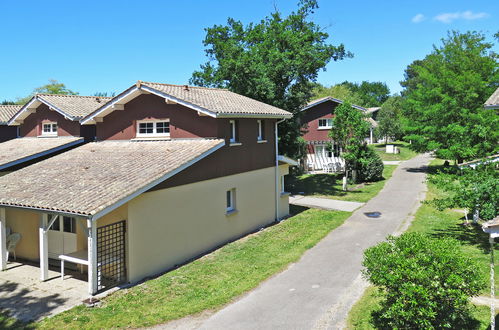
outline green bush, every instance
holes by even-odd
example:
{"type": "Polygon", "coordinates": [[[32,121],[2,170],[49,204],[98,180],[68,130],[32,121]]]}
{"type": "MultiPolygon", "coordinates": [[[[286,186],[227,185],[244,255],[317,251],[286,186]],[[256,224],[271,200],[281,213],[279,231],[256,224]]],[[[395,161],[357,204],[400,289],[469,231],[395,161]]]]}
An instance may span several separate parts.
{"type": "Polygon", "coordinates": [[[389,237],[387,241],[365,250],[363,264],[365,268],[363,275],[373,284],[381,288],[384,298],[381,303],[382,308],[374,313],[372,320],[376,328],[420,329],[449,328],[469,328],[471,324],[469,297],[477,295],[486,284],[483,273],[479,271],[478,266],[473,260],[464,256],[455,240],[451,239],[435,239],[420,233],[409,233],[398,237],[389,237]]]}
{"type": "Polygon", "coordinates": [[[379,155],[371,148],[366,145],[362,150],[356,164],[357,166],[357,182],[372,182],[381,180],[384,167],[383,162],[379,155]]]}

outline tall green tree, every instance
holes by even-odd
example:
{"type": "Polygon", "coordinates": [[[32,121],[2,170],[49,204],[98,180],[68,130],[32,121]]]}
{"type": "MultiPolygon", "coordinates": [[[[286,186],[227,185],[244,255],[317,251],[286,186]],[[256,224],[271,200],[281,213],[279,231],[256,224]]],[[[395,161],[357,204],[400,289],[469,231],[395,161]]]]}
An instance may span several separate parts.
{"type": "Polygon", "coordinates": [[[476,32],[460,33],[452,30],[437,48],[435,45],[433,51],[422,60],[413,62],[406,70],[406,79],[401,83],[405,88],[404,95],[406,99],[404,113],[408,120],[406,129],[408,134],[407,138],[413,141],[414,146],[421,151],[436,150],[437,156],[458,161],[479,157],[498,151],[499,119],[495,112],[483,108],[483,103],[499,85],[499,76],[498,55],[491,51],[493,44],[488,42],[483,34],[476,32]]]}
{"type": "Polygon", "coordinates": [[[348,87],[353,93],[357,94],[360,99],[360,105],[364,107],[378,107],[387,100],[390,95],[390,91],[386,83],[380,82],[375,82],[363,81],[360,83],[356,83],[345,81],[341,85],[348,87]]]}
{"type": "MultiPolygon", "coordinates": [[[[285,17],[277,10],[257,23],[246,25],[232,18],[227,19],[227,25],[216,25],[207,29],[204,44],[208,62],[202,65],[200,70],[193,73],[189,83],[200,86],[227,88],[232,91],[292,112],[299,118],[301,108],[310,100],[318,73],[332,60],[336,61],[352,56],[342,44],[335,46],[327,42],[328,34],[318,25],[310,20],[310,16],[318,7],[317,0],[300,0],[298,9],[285,17]]],[[[280,150],[290,157],[299,157],[303,151],[303,144],[299,144],[300,125],[298,120],[289,120],[279,125],[280,150]]]]}
{"type": "Polygon", "coordinates": [[[350,171],[352,171],[354,181],[356,178],[356,171],[359,167],[358,163],[365,150],[365,138],[369,133],[370,125],[366,119],[366,117],[362,111],[352,107],[349,102],[345,102],[334,109],[333,128],[329,131],[329,137],[338,144],[342,151],[342,156],[345,161],[345,177],[348,177],[350,171]]]}
{"type": "Polygon", "coordinates": [[[31,94],[27,96],[22,98],[18,98],[16,101],[17,104],[24,104],[28,102],[34,95],[39,94],[51,94],[74,95],[78,95],[79,93],[71,90],[67,88],[65,84],[51,78],[48,83],[42,86],[35,88],[31,94]]]}
{"type": "Polygon", "coordinates": [[[402,136],[402,131],[401,117],[402,109],[402,105],[403,99],[399,96],[393,96],[383,103],[377,117],[378,125],[376,129],[376,136],[384,138],[386,143],[388,142],[388,138],[392,138],[396,139],[402,136]]]}

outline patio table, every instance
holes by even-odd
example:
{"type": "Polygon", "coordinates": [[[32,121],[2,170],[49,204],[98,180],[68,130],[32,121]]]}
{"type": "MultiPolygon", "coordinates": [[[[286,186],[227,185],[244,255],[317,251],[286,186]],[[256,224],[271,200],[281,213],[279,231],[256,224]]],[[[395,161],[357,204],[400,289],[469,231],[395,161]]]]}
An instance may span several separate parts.
{"type": "Polygon", "coordinates": [[[61,260],[61,277],[64,281],[64,265],[65,261],[71,262],[76,264],[89,266],[88,257],[88,251],[86,250],[80,250],[75,252],[64,255],[59,255],[59,259],[61,260]]]}

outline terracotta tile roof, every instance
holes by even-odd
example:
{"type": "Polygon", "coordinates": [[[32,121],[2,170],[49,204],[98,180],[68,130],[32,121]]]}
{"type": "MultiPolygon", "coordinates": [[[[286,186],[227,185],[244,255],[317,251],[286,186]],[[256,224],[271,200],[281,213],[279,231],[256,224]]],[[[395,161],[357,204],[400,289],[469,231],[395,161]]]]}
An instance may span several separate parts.
{"type": "Polygon", "coordinates": [[[22,107],[22,105],[0,105],[0,125],[5,125],[22,107]]]}
{"type": "Polygon", "coordinates": [[[485,107],[490,108],[499,108],[499,88],[497,88],[495,92],[489,97],[485,103],[485,107]]]}
{"type": "Polygon", "coordinates": [[[53,149],[57,149],[69,145],[76,143],[79,141],[83,142],[83,139],[79,137],[65,137],[35,138],[26,137],[22,138],[18,138],[0,143],[0,169],[3,169],[9,166],[16,165],[10,163],[30,160],[28,158],[33,158],[40,154],[50,153],[53,149]]]}
{"type": "Polygon", "coordinates": [[[37,96],[58,108],[75,119],[81,118],[91,113],[112,99],[111,97],[81,96],[79,95],[66,95],[44,94],[37,94],[37,96]]]}
{"type": "Polygon", "coordinates": [[[32,208],[91,216],[121,201],[126,198],[150,189],[147,185],[155,184],[205,156],[224,145],[224,139],[193,139],[191,140],[154,141],[113,141],[93,142],[63,153],[22,169],[0,177],[0,205],[32,208]]]}
{"type": "Polygon", "coordinates": [[[291,113],[281,109],[250,98],[230,91],[226,89],[222,89],[176,85],[148,82],[139,82],[140,85],[146,86],[154,89],[217,114],[226,115],[274,115],[286,117],[292,117],[291,113]]]}

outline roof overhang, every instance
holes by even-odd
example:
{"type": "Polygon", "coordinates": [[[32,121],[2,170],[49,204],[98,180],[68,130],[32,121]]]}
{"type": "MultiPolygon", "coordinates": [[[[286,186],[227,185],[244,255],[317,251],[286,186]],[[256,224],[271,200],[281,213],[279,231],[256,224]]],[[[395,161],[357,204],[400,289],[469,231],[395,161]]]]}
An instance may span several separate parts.
{"type": "MultiPolygon", "coordinates": [[[[330,101],[340,104],[343,104],[344,102],[345,101],[336,98],[330,97],[326,97],[310,104],[309,104],[302,109],[300,110],[303,111],[304,111],[323,103],[330,101]]],[[[368,112],[368,109],[365,108],[354,104],[352,104],[352,107],[365,112],[368,112]]]]}
{"type": "Polygon", "coordinates": [[[484,105],[484,108],[487,109],[499,109],[499,104],[494,104],[496,105],[484,105]]]}
{"type": "Polygon", "coordinates": [[[278,159],[279,162],[285,163],[291,166],[298,166],[298,162],[297,161],[283,155],[278,155],[277,159],[278,159]]]}
{"type": "Polygon", "coordinates": [[[94,124],[102,120],[101,119],[115,110],[121,109],[122,106],[135,98],[143,94],[152,94],[164,98],[166,103],[175,104],[179,104],[196,111],[200,114],[214,118],[258,118],[279,119],[283,118],[287,119],[292,118],[292,114],[281,115],[263,114],[220,114],[178,98],[148,86],[140,84],[136,84],[125,91],[89,115],[81,119],[80,122],[83,125],[87,125],[94,124]]]}
{"type": "Polygon", "coordinates": [[[34,154],[24,157],[18,159],[7,163],[1,164],[0,165],[0,171],[2,171],[14,166],[19,165],[32,160],[49,155],[56,152],[69,148],[76,145],[82,144],[85,140],[82,138],[75,141],[62,145],[34,154]]]}
{"type": "Polygon", "coordinates": [[[77,118],[69,115],[59,108],[47,101],[40,95],[36,95],[31,98],[31,100],[22,107],[11,119],[7,124],[11,126],[16,126],[22,124],[25,118],[27,118],[30,114],[34,113],[41,104],[44,104],[49,107],[49,109],[57,112],[61,114],[65,118],[69,120],[73,121],[77,118]]]}

